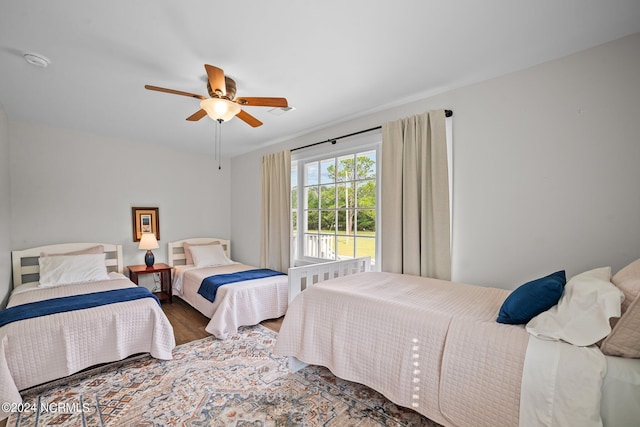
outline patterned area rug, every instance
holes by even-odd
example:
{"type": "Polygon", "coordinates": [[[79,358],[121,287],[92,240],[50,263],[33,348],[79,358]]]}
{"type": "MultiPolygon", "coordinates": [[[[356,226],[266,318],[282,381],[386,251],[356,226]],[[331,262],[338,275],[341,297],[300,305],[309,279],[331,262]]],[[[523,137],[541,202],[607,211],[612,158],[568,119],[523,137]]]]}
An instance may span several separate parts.
{"type": "Polygon", "coordinates": [[[277,334],[259,325],[254,327],[241,328],[238,334],[224,341],[208,338],[176,347],[173,361],[159,361],[146,355],[91,370],[28,390],[23,394],[25,410],[10,417],[6,426],[236,426],[241,427],[287,426],[439,426],[409,409],[398,407],[376,392],[364,386],[339,379],[323,367],[308,367],[294,374],[288,372],[286,359],[271,355],[277,334]]]}

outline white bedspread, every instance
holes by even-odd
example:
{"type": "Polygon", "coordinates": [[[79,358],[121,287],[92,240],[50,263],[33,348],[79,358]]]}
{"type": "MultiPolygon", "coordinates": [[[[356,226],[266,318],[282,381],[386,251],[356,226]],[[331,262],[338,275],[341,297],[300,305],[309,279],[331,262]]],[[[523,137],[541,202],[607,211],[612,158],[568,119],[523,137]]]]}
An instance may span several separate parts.
{"type": "Polygon", "coordinates": [[[523,325],[504,325],[496,322],[497,313],[509,291],[388,273],[362,273],[323,282],[305,290],[293,300],[282,324],[274,352],[284,356],[293,356],[303,362],[326,366],[338,377],[368,385],[399,405],[409,407],[443,425],[461,427],[534,426],[599,426],[601,411],[611,426],[627,426],[621,420],[638,419],[636,406],[621,409],[618,402],[640,402],[640,360],[622,364],[608,361],[596,347],[583,348],[560,342],[545,341],[530,337],[523,325]],[[616,377],[605,376],[607,365],[616,367],[616,377]],[[609,394],[601,399],[602,391],[609,394]]]}
{"type": "Polygon", "coordinates": [[[276,354],[296,357],[303,362],[326,366],[338,377],[370,386],[397,404],[412,408],[440,424],[460,426],[517,426],[521,369],[528,336],[523,327],[502,325],[494,322],[500,307],[509,292],[501,289],[480,287],[412,276],[387,273],[363,273],[326,281],[305,290],[293,300],[286,315],[274,350],[276,354]]]}
{"type": "Polygon", "coordinates": [[[247,281],[228,284],[218,288],[213,304],[197,292],[204,278],[218,274],[226,274],[254,269],[257,267],[237,263],[225,266],[198,268],[191,265],[175,267],[173,292],[211,320],[204,330],[220,339],[225,339],[231,334],[235,334],[240,326],[254,325],[264,320],[276,318],[283,316],[287,310],[288,302],[288,279],[286,275],[282,275],[247,281]]]}
{"type": "MultiPolygon", "coordinates": [[[[175,342],[172,326],[156,301],[149,297],[137,300],[118,303],[87,309],[61,313],[13,322],[0,328],[0,402],[21,402],[19,391],[45,382],[64,377],[94,365],[120,360],[137,353],[149,353],[154,357],[166,360],[171,359],[175,342]]],[[[110,273],[112,280],[47,288],[30,288],[27,284],[11,296],[7,307],[53,298],[136,286],[122,274],[110,273]]],[[[0,412],[0,420],[9,414],[0,412]]]]}

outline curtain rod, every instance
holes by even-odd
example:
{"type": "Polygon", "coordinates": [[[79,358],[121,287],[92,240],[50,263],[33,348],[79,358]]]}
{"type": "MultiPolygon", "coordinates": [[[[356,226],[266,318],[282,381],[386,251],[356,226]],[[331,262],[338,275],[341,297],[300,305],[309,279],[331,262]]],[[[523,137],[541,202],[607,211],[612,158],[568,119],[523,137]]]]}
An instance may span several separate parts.
{"type": "MultiPolygon", "coordinates": [[[[375,130],[381,129],[383,126],[378,126],[344,135],[334,138],[332,138],[322,141],[295,148],[291,149],[291,152],[312,147],[318,145],[330,142],[334,145],[337,141],[337,140],[369,132],[375,130]]],[[[445,117],[451,117],[453,114],[453,110],[445,110],[445,117]]]]}

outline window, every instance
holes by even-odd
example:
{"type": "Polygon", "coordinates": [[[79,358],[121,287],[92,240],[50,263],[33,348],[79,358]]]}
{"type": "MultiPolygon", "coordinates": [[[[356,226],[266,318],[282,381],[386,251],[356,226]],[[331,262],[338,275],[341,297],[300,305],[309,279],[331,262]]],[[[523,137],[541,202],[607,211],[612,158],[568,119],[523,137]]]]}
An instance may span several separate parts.
{"type": "Polygon", "coordinates": [[[347,149],[330,152],[324,147],[325,154],[316,152],[292,159],[292,185],[292,251],[295,261],[312,262],[370,256],[374,265],[377,257],[378,247],[377,218],[378,182],[378,150],[381,134],[361,138],[365,143],[353,141],[346,143],[347,149]]]}

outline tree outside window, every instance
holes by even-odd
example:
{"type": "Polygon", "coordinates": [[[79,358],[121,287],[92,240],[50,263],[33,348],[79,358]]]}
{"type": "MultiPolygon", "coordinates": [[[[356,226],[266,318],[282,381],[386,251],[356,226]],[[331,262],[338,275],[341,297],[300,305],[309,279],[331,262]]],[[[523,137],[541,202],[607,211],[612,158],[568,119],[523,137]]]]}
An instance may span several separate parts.
{"type": "Polygon", "coordinates": [[[301,237],[303,241],[302,250],[305,257],[329,259],[342,259],[368,255],[375,260],[376,246],[376,196],[377,192],[376,151],[372,150],[342,156],[307,162],[301,167],[303,175],[302,209],[299,216],[296,209],[298,196],[297,181],[298,167],[292,168],[292,206],[296,212],[292,217],[294,234],[298,233],[298,227],[302,227],[301,237]],[[301,218],[303,223],[297,223],[301,218]]]}

